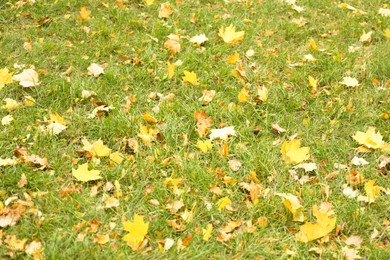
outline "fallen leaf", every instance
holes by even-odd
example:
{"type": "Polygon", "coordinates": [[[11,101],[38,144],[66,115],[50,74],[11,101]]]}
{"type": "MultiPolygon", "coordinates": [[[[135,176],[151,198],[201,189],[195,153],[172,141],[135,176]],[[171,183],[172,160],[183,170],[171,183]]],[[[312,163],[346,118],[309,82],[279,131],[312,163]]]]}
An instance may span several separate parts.
{"type": "Polygon", "coordinates": [[[293,221],[303,222],[305,219],[305,217],[303,213],[303,207],[300,203],[298,197],[289,193],[288,194],[284,193],[275,193],[275,195],[282,197],[282,199],[283,203],[286,207],[293,215],[293,221]]]}
{"type": "Polygon", "coordinates": [[[366,146],[367,148],[378,149],[384,146],[384,141],[382,140],[382,136],[379,132],[379,130],[376,134],[375,129],[375,127],[369,127],[367,131],[365,133],[363,132],[357,131],[355,135],[351,137],[360,144],[366,146]]]}
{"type": "Polygon", "coordinates": [[[356,156],[355,155],[351,161],[351,164],[356,166],[367,165],[370,163],[368,162],[363,158],[360,158],[356,156]]]}
{"type": "Polygon", "coordinates": [[[356,185],[361,184],[365,179],[363,173],[360,172],[356,170],[354,170],[344,175],[346,180],[349,184],[356,185]]]}
{"type": "Polygon", "coordinates": [[[160,5],[160,7],[158,15],[159,18],[168,18],[173,12],[174,11],[172,7],[170,7],[170,3],[169,2],[165,2],[160,5]]]}
{"type": "Polygon", "coordinates": [[[236,32],[235,30],[235,26],[231,25],[225,28],[223,27],[224,26],[220,27],[218,35],[219,36],[223,39],[224,42],[230,44],[235,43],[239,41],[243,40],[245,32],[244,31],[236,32]]]}
{"type": "Polygon", "coordinates": [[[216,91],[214,90],[203,90],[202,93],[202,97],[199,98],[199,101],[202,101],[202,105],[205,106],[209,104],[213,99],[215,97],[216,91]]]}
{"type": "Polygon", "coordinates": [[[373,31],[371,31],[367,33],[363,32],[363,33],[360,37],[359,41],[363,43],[368,43],[372,41],[372,35],[373,31]]]}
{"type": "Polygon", "coordinates": [[[25,69],[19,74],[15,74],[12,78],[13,80],[18,81],[20,85],[27,88],[27,87],[31,87],[38,86],[40,83],[38,77],[38,73],[33,69],[25,69]]]}
{"type": "Polygon", "coordinates": [[[96,77],[101,76],[99,75],[104,74],[105,65],[104,67],[104,65],[100,65],[96,63],[93,63],[87,68],[88,74],[89,75],[96,77]]]}
{"type": "Polygon", "coordinates": [[[269,92],[268,88],[267,88],[264,86],[257,86],[257,95],[255,97],[255,101],[258,103],[262,103],[267,101],[269,92]]]}
{"type": "Polygon", "coordinates": [[[242,166],[241,162],[235,159],[231,160],[229,160],[228,163],[230,169],[234,172],[238,171],[240,170],[242,166]]]}
{"type": "Polygon", "coordinates": [[[81,21],[87,21],[91,20],[91,11],[89,10],[85,7],[81,7],[79,12],[80,16],[78,16],[78,19],[81,21]]]}
{"type": "Polygon", "coordinates": [[[83,163],[85,164],[79,165],[77,169],[72,169],[72,175],[78,180],[84,182],[86,182],[94,180],[101,179],[100,172],[99,170],[88,170],[88,163],[83,163]]]}
{"type": "Polygon", "coordinates": [[[301,145],[301,140],[299,139],[294,139],[290,141],[284,141],[283,145],[282,146],[281,151],[284,161],[287,163],[297,164],[306,160],[310,158],[309,152],[310,148],[308,147],[300,147],[301,145]]]}
{"type": "Polygon", "coordinates": [[[359,255],[358,256],[358,251],[356,249],[352,249],[347,247],[343,247],[342,249],[343,255],[344,255],[346,260],[350,260],[361,259],[363,258],[359,255]]]}
{"type": "Polygon", "coordinates": [[[102,245],[103,245],[109,242],[110,238],[109,239],[109,234],[96,234],[95,236],[95,240],[97,244],[102,245]]]}
{"type": "Polygon", "coordinates": [[[12,73],[9,73],[9,72],[8,68],[2,68],[4,69],[0,69],[0,91],[5,85],[10,84],[13,82],[12,77],[12,73]]]}
{"type": "Polygon", "coordinates": [[[333,212],[326,209],[320,208],[316,205],[313,208],[313,215],[317,218],[317,222],[313,223],[308,222],[300,226],[300,231],[295,236],[297,240],[306,243],[313,240],[323,237],[330,233],[336,226],[336,217],[329,217],[333,212]]]}
{"type": "Polygon", "coordinates": [[[205,35],[206,34],[201,34],[199,35],[193,36],[189,41],[194,44],[201,45],[205,42],[209,40],[205,35]]]}
{"type": "Polygon", "coordinates": [[[211,117],[207,117],[206,119],[206,112],[197,110],[197,111],[194,112],[194,116],[197,122],[196,127],[197,127],[197,131],[200,137],[204,136],[207,134],[212,123],[212,119],[211,117]]]}
{"type": "Polygon", "coordinates": [[[237,53],[235,53],[227,57],[226,61],[231,64],[236,63],[239,59],[240,61],[240,55],[237,53]]]}
{"type": "Polygon", "coordinates": [[[168,38],[168,40],[164,43],[164,47],[167,48],[172,56],[178,52],[180,52],[181,48],[180,41],[180,37],[179,35],[171,34],[167,36],[168,38]]]}
{"type": "Polygon", "coordinates": [[[18,187],[20,188],[24,187],[27,183],[27,178],[25,174],[23,172],[21,176],[21,177],[18,183],[18,187]]]}
{"type": "Polygon", "coordinates": [[[390,15],[390,9],[382,8],[380,8],[378,12],[379,14],[385,17],[389,17],[390,15]]]}
{"type": "Polygon", "coordinates": [[[296,165],[292,168],[297,169],[304,169],[306,173],[307,172],[310,172],[318,169],[317,168],[317,167],[315,163],[304,163],[296,165]]]}
{"type": "Polygon", "coordinates": [[[374,186],[376,179],[372,179],[374,180],[370,180],[365,184],[364,189],[367,195],[368,199],[368,203],[374,203],[376,200],[377,195],[380,193],[381,189],[382,188],[378,186],[374,186]]]}
{"type": "Polygon", "coordinates": [[[273,130],[279,133],[283,133],[286,132],[286,129],[285,129],[281,127],[277,124],[272,124],[271,126],[272,130],[273,130]]]}
{"type": "Polygon", "coordinates": [[[218,200],[217,204],[218,206],[218,210],[221,211],[221,210],[226,208],[227,206],[231,205],[232,201],[230,200],[229,196],[225,196],[227,197],[224,197],[218,200]]]}
{"type": "Polygon", "coordinates": [[[202,229],[202,233],[203,235],[202,239],[205,241],[208,241],[211,237],[212,232],[213,228],[213,225],[211,224],[207,224],[207,225],[206,229],[202,229]]]}
{"type": "Polygon", "coordinates": [[[133,222],[129,221],[124,222],[123,224],[124,230],[130,232],[121,239],[125,241],[126,241],[128,246],[129,246],[133,249],[132,250],[138,250],[143,241],[147,233],[149,228],[149,223],[144,221],[142,216],[141,218],[138,214],[134,213],[134,218],[133,222]]]}
{"type": "Polygon", "coordinates": [[[210,140],[218,139],[226,141],[230,136],[236,136],[234,129],[234,127],[223,127],[225,128],[217,129],[212,129],[211,132],[210,137],[209,135],[210,140]]]}
{"type": "Polygon", "coordinates": [[[166,238],[165,240],[164,247],[164,251],[168,251],[174,244],[175,242],[174,240],[170,238],[166,238]]]}
{"type": "Polygon", "coordinates": [[[346,245],[350,246],[354,246],[356,248],[360,248],[361,245],[363,241],[363,238],[361,236],[355,235],[351,235],[353,236],[349,236],[345,241],[346,245]]]}
{"type": "Polygon", "coordinates": [[[186,71],[186,70],[182,73],[184,73],[184,76],[182,78],[184,82],[192,85],[197,85],[198,83],[198,81],[196,73],[194,72],[186,71]]]}
{"type": "Polygon", "coordinates": [[[1,123],[3,126],[8,125],[9,125],[14,119],[12,115],[8,115],[6,116],[1,119],[1,123]]]}
{"type": "Polygon", "coordinates": [[[242,88],[238,95],[238,101],[241,103],[247,103],[248,101],[249,96],[249,92],[245,87],[243,88],[242,88]]]}
{"type": "Polygon", "coordinates": [[[204,141],[198,140],[196,146],[198,148],[204,153],[205,153],[212,149],[213,145],[211,141],[210,140],[206,140],[204,141]]]}
{"type": "Polygon", "coordinates": [[[171,64],[168,60],[168,78],[170,79],[174,76],[175,72],[175,63],[173,63],[171,64]]]}
{"type": "Polygon", "coordinates": [[[357,79],[355,78],[349,77],[345,77],[344,76],[343,81],[339,82],[340,84],[350,87],[355,87],[359,85],[359,83],[357,79]]]}

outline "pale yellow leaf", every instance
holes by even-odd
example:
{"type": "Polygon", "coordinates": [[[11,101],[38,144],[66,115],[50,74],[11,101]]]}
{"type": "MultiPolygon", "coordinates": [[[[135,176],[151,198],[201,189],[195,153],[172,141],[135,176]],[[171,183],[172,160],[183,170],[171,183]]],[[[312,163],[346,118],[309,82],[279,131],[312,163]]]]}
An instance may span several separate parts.
{"type": "Polygon", "coordinates": [[[236,32],[235,26],[231,25],[225,28],[223,27],[222,26],[219,30],[219,31],[218,35],[222,38],[224,42],[230,44],[235,43],[239,41],[243,40],[245,32],[244,31],[236,32]]]}
{"type": "Polygon", "coordinates": [[[72,175],[78,180],[84,182],[92,181],[94,180],[101,179],[100,172],[99,170],[88,170],[88,163],[83,163],[85,164],[79,165],[77,169],[72,169],[72,175]]]}

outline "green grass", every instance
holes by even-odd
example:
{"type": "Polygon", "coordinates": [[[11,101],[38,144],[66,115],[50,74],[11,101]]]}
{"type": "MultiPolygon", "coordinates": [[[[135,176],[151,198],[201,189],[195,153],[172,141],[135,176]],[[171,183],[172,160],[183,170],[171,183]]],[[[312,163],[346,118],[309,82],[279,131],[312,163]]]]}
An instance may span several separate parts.
{"type": "MultiPolygon", "coordinates": [[[[342,249],[348,236],[357,235],[364,239],[357,253],[369,259],[389,259],[389,196],[381,192],[373,205],[348,198],[343,194],[344,175],[354,169],[363,173],[366,180],[376,179],[379,186],[388,189],[388,173],[379,171],[377,159],[386,152],[356,153],[357,144],[351,137],[358,131],[366,131],[370,125],[377,128],[386,142],[390,140],[389,120],[383,113],[390,113],[390,41],[383,34],[389,27],[389,18],[378,14],[379,8],[390,8],[384,0],[363,1],[352,0],[347,3],[368,13],[361,15],[339,7],[339,1],[301,0],[297,4],[305,9],[299,14],[283,1],[202,1],[169,1],[175,12],[165,20],[157,18],[161,0],[148,7],[142,1],[124,0],[122,8],[107,0],[107,8],[101,1],[42,0],[13,9],[11,3],[0,2],[0,69],[7,68],[14,74],[22,72],[13,65],[34,66],[39,73],[40,86],[25,89],[15,81],[0,90],[0,101],[9,98],[22,102],[25,96],[32,96],[36,102],[34,106],[23,106],[15,110],[0,109],[0,119],[10,114],[15,119],[8,125],[0,126],[0,159],[11,158],[17,146],[27,147],[30,154],[48,158],[50,169],[36,170],[33,166],[21,163],[14,166],[0,167],[0,202],[14,196],[25,201],[24,193],[32,195],[33,207],[42,213],[41,217],[25,212],[15,226],[0,227],[0,256],[11,253],[16,257],[26,258],[26,252],[10,249],[5,240],[8,235],[16,235],[17,239],[37,240],[43,243],[43,254],[47,259],[168,258],[262,258],[273,259],[290,258],[285,253],[287,249],[295,252],[298,259],[319,258],[308,249],[315,247],[322,248],[322,259],[343,259],[342,249]],[[292,221],[292,216],[276,192],[299,195],[308,221],[315,222],[311,207],[327,200],[334,206],[338,226],[343,227],[337,237],[332,230],[327,243],[316,241],[302,243],[295,239],[300,223],[292,221]],[[216,140],[210,152],[202,153],[196,146],[199,137],[194,116],[196,110],[206,111],[213,119],[212,129],[233,125],[237,135],[227,140],[230,155],[225,159],[218,156],[220,142],[216,140]],[[290,176],[292,165],[284,162],[280,152],[282,143],[296,133],[304,146],[310,147],[310,162],[316,162],[318,169],[308,174],[312,181],[301,185],[290,176]],[[123,230],[123,219],[133,220],[134,213],[141,215],[149,224],[147,250],[134,251],[121,239],[127,232],[123,230]],[[99,164],[79,152],[84,137],[91,142],[100,139],[113,151],[121,151],[127,158],[120,165],[109,166],[109,159],[104,156],[99,164]],[[81,183],[72,176],[72,168],[89,161],[90,168],[101,170],[103,184],[95,198],[88,194],[97,181],[81,183]],[[266,227],[257,226],[254,233],[245,232],[245,224],[232,233],[233,237],[225,242],[217,241],[219,229],[231,221],[239,220],[256,222],[263,215],[269,220],[266,227]],[[144,145],[138,136],[140,124],[148,125],[141,117],[146,112],[157,118],[161,138],[150,146],[144,145]],[[238,183],[250,181],[250,171],[255,171],[262,187],[270,189],[255,205],[238,183]],[[269,88],[269,100],[260,104],[238,102],[237,95],[244,86],[254,94],[260,84],[269,88]],[[51,113],[58,113],[67,121],[67,129],[55,136],[42,133],[39,128],[51,113]],[[96,91],[95,100],[116,107],[101,118],[87,118],[94,108],[93,103],[81,99],[82,90],[96,91]],[[232,24],[245,33],[245,39],[229,46],[218,35],[219,27],[232,24]],[[104,209],[103,196],[115,196],[115,192],[102,189],[107,183],[119,182],[122,194],[119,207],[104,209]],[[247,80],[239,81],[230,74],[236,65],[227,63],[225,58],[236,52],[240,54],[247,76],[247,80]],[[343,170],[333,179],[324,179],[328,173],[335,171],[334,163],[349,164],[354,155],[365,158],[370,164],[343,170]],[[180,51],[171,58],[164,44],[170,33],[182,35],[180,51]],[[90,226],[75,231],[71,228],[82,221],[99,223],[97,233],[88,232],[83,241],[77,241],[78,234],[90,226]],[[183,224],[183,230],[178,231],[168,225],[167,220],[181,221],[180,214],[186,210],[193,212],[193,220],[183,224]],[[104,74],[96,78],[87,75],[87,67],[93,62],[107,65],[104,74]],[[164,182],[168,177],[184,179],[179,186],[184,192],[179,196],[164,182]],[[204,107],[199,99],[206,88],[216,90],[216,95],[210,104],[204,107]],[[172,102],[161,102],[147,98],[151,92],[176,95],[172,102]],[[196,72],[200,85],[185,84],[182,79],[184,70],[196,72]],[[204,33],[210,39],[201,47],[193,45],[185,38],[204,33]],[[235,211],[218,210],[217,200],[228,195],[235,211]],[[176,215],[165,208],[166,204],[181,199],[185,205],[176,215]],[[339,83],[346,76],[356,77],[361,85],[351,88],[339,83]],[[81,6],[91,11],[91,20],[82,22],[77,19],[81,6]],[[181,61],[172,79],[168,79],[167,60],[171,62],[181,61]],[[98,245],[94,240],[95,234],[111,234],[108,244],[98,245]],[[159,250],[159,242],[172,238],[176,243],[166,252],[159,250]],[[313,95],[308,84],[308,75],[318,79],[318,93],[313,95]],[[209,242],[202,239],[202,231],[209,223],[214,226],[209,242]],[[363,32],[373,31],[372,42],[364,44],[358,41],[363,32]],[[137,153],[125,145],[128,138],[135,138],[140,146],[137,153]],[[234,173],[228,163],[232,158],[242,162],[242,168],[234,173]],[[122,108],[128,95],[135,95],[136,99],[127,112],[122,108]],[[238,182],[227,185],[217,173],[218,169],[238,182]],[[190,243],[178,253],[177,242],[192,235],[190,243]],[[270,128],[275,122],[286,129],[286,133],[277,134],[270,128]],[[71,193],[61,197],[61,189],[71,185],[79,187],[71,193]],[[293,18],[303,17],[309,22],[301,27],[291,22],[293,18]],[[212,184],[221,187],[222,195],[216,195],[210,191],[212,184]],[[320,50],[307,48],[310,37],[314,39],[320,50]],[[305,54],[311,54],[318,60],[314,62],[302,61],[305,54]],[[23,173],[29,182],[19,189],[18,183],[23,173]],[[328,199],[320,190],[327,184],[331,192],[328,199]],[[38,25],[38,21],[45,17],[50,17],[51,23],[38,25]],[[32,50],[23,49],[24,42],[32,42],[32,50]],[[244,55],[251,48],[256,53],[251,58],[244,55]],[[369,239],[375,229],[380,233],[375,239],[369,239]],[[350,46],[361,47],[355,52],[348,52],[350,46]],[[155,189],[150,194],[144,190],[149,185],[155,189]],[[257,135],[252,132],[258,125],[262,129],[257,135]],[[160,202],[158,207],[150,203],[151,198],[160,202]],[[70,75],[62,74],[70,67],[74,68],[70,75]],[[191,23],[192,14],[196,15],[197,23],[191,23]],[[82,26],[87,26],[91,32],[85,33],[82,26]],[[160,109],[157,114],[152,109],[158,105],[160,109]],[[142,60],[139,64],[131,63],[134,59],[142,60]],[[295,63],[302,63],[296,67],[288,66],[295,63]],[[39,197],[36,192],[47,192],[39,197]],[[208,210],[205,201],[213,207],[208,210]],[[161,162],[169,157],[169,163],[161,162]]],[[[365,195],[364,182],[354,187],[365,195]]]]}

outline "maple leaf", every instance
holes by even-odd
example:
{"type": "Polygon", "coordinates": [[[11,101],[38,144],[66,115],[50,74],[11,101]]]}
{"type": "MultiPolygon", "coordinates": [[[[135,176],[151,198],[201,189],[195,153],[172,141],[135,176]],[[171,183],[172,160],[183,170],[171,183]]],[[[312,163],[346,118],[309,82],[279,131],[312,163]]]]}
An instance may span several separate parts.
{"type": "Polygon", "coordinates": [[[184,73],[184,76],[182,78],[185,83],[188,83],[192,85],[196,85],[198,84],[197,80],[197,76],[195,72],[186,71],[186,70],[182,73],[184,73]]]}
{"type": "Polygon", "coordinates": [[[139,132],[137,136],[142,140],[142,142],[147,146],[151,146],[153,141],[155,140],[155,138],[159,131],[157,129],[151,128],[147,126],[140,125],[140,134],[139,132]]]}
{"type": "Polygon", "coordinates": [[[293,221],[297,221],[302,222],[305,220],[305,217],[303,213],[303,207],[300,203],[298,197],[293,195],[294,194],[287,193],[289,194],[283,193],[275,193],[275,195],[282,197],[283,203],[286,207],[293,215],[293,221]]]}
{"type": "Polygon", "coordinates": [[[104,74],[105,65],[104,67],[104,65],[100,65],[95,63],[93,63],[87,68],[88,74],[89,75],[96,77],[101,76],[99,75],[104,74]]]}
{"type": "Polygon", "coordinates": [[[318,208],[318,206],[314,204],[313,209],[313,215],[317,218],[317,222],[313,223],[308,222],[300,226],[300,231],[294,237],[299,241],[306,243],[313,240],[320,238],[328,234],[335,228],[336,222],[337,217],[329,217],[332,215],[333,211],[323,207],[318,208]]]}
{"type": "Polygon", "coordinates": [[[312,86],[312,91],[311,91],[314,95],[317,91],[317,88],[318,80],[314,78],[311,76],[308,77],[309,85],[311,88],[312,86]]]}
{"type": "Polygon", "coordinates": [[[282,146],[281,151],[284,161],[287,163],[297,164],[302,162],[310,158],[309,152],[310,148],[308,147],[300,147],[301,145],[301,140],[299,139],[294,139],[290,141],[285,141],[282,146]]]}
{"type": "Polygon", "coordinates": [[[365,184],[364,189],[367,195],[368,201],[368,203],[374,203],[377,196],[380,192],[381,191],[381,187],[379,186],[374,186],[376,179],[372,179],[374,180],[370,180],[365,184]]]}
{"type": "Polygon", "coordinates": [[[240,55],[237,53],[235,53],[227,57],[226,61],[231,64],[236,63],[239,59],[240,61],[240,55]]]}
{"type": "Polygon", "coordinates": [[[161,18],[168,18],[173,12],[174,11],[172,7],[170,7],[170,3],[168,2],[164,2],[166,3],[162,3],[160,7],[158,17],[161,18]]]}
{"type": "Polygon", "coordinates": [[[78,180],[84,182],[86,182],[94,180],[101,179],[100,172],[99,170],[88,170],[88,163],[83,163],[85,164],[79,165],[77,169],[72,169],[72,175],[78,180]]]}
{"type": "Polygon", "coordinates": [[[128,246],[129,246],[134,250],[140,249],[139,248],[143,241],[148,231],[149,227],[149,222],[144,223],[143,217],[140,217],[138,214],[134,213],[134,218],[133,222],[129,221],[124,222],[123,224],[124,230],[130,232],[121,239],[125,241],[126,241],[128,246]]]}
{"type": "Polygon", "coordinates": [[[235,26],[231,25],[225,28],[222,26],[219,30],[218,36],[220,36],[223,40],[226,43],[230,44],[235,43],[239,41],[243,40],[245,32],[244,31],[236,32],[235,30],[235,26]]]}
{"type": "Polygon", "coordinates": [[[218,139],[227,141],[226,140],[230,137],[228,136],[236,136],[235,132],[234,127],[223,127],[225,128],[217,129],[212,129],[211,132],[210,137],[209,135],[210,140],[218,139]]]}
{"type": "Polygon", "coordinates": [[[382,148],[385,144],[386,143],[382,140],[382,136],[379,132],[375,133],[375,127],[369,127],[367,131],[365,133],[363,132],[357,131],[355,135],[351,137],[360,144],[366,146],[367,148],[378,149],[382,148]]]}
{"type": "Polygon", "coordinates": [[[238,101],[241,103],[246,103],[248,102],[249,92],[245,87],[243,88],[242,88],[238,95],[238,101]]]}
{"type": "Polygon", "coordinates": [[[349,77],[345,77],[344,76],[343,81],[339,82],[339,83],[349,87],[355,87],[359,85],[359,83],[357,79],[355,78],[349,77]]]}
{"type": "Polygon", "coordinates": [[[202,105],[204,106],[209,104],[213,99],[216,93],[216,91],[214,90],[203,90],[202,93],[204,95],[197,100],[202,101],[202,105]]]}
{"type": "Polygon", "coordinates": [[[111,151],[111,149],[104,145],[103,141],[100,139],[92,144],[85,138],[82,140],[83,146],[82,150],[89,152],[89,155],[92,157],[107,157],[110,155],[111,151]]]}
{"type": "Polygon", "coordinates": [[[220,199],[220,201],[219,199],[217,203],[219,211],[221,211],[221,210],[226,208],[227,206],[231,205],[232,202],[228,196],[227,196],[223,198],[220,199]]]}
{"type": "Polygon", "coordinates": [[[18,81],[20,85],[27,88],[27,87],[31,87],[36,86],[40,84],[38,78],[38,73],[33,69],[25,69],[19,74],[15,74],[12,78],[13,80],[18,81]]]}
{"type": "Polygon", "coordinates": [[[4,101],[5,102],[7,103],[3,106],[1,107],[9,111],[11,111],[15,110],[21,106],[21,104],[19,104],[16,100],[9,98],[5,98],[4,101]]]}
{"type": "Polygon", "coordinates": [[[79,12],[80,16],[78,16],[78,20],[83,21],[87,21],[91,20],[91,11],[89,10],[85,7],[81,7],[79,12]]]}
{"type": "Polygon", "coordinates": [[[205,35],[206,34],[202,34],[194,36],[189,40],[189,41],[194,44],[200,45],[209,40],[208,39],[205,35]]]}
{"type": "Polygon", "coordinates": [[[198,140],[196,146],[198,148],[204,153],[208,152],[213,146],[212,142],[209,140],[204,141],[198,140]]]}
{"type": "Polygon", "coordinates": [[[197,129],[197,131],[200,137],[205,136],[207,133],[212,123],[212,118],[210,117],[206,118],[206,112],[196,111],[195,110],[194,115],[194,116],[197,121],[197,125],[196,123],[197,129]]]}
{"type": "Polygon", "coordinates": [[[266,102],[268,98],[268,94],[269,92],[268,88],[267,88],[264,86],[257,86],[257,95],[255,97],[255,101],[259,103],[266,102]]]}
{"type": "Polygon", "coordinates": [[[168,38],[168,40],[164,43],[164,47],[168,49],[170,52],[171,56],[172,56],[178,52],[180,52],[181,48],[180,41],[180,37],[179,35],[171,34],[167,36],[168,38]]]}
{"type": "Polygon", "coordinates": [[[6,85],[11,83],[13,82],[12,77],[12,73],[9,73],[9,70],[6,68],[2,68],[4,69],[0,69],[0,90],[6,85]]]}

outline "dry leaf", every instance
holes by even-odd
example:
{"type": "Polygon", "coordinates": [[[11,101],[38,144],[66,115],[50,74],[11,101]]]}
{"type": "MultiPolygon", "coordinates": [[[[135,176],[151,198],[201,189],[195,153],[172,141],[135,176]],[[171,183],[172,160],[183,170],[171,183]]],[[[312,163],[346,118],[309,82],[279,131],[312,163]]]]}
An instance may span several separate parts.
{"type": "Polygon", "coordinates": [[[12,78],[13,80],[18,81],[21,86],[25,87],[29,87],[38,86],[40,83],[38,77],[38,73],[33,69],[25,69],[19,74],[15,74],[12,78]]]}
{"type": "Polygon", "coordinates": [[[208,241],[210,239],[212,232],[213,228],[212,224],[207,224],[207,225],[206,229],[202,229],[203,238],[201,238],[205,241],[208,241]]]}
{"type": "Polygon", "coordinates": [[[104,74],[105,65],[104,67],[104,65],[100,65],[96,63],[93,63],[87,68],[88,74],[89,75],[96,77],[101,76],[99,75],[104,74]]]}
{"type": "Polygon", "coordinates": [[[160,5],[160,7],[158,15],[159,18],[168,18],[173,12],[174,11],[172,7],[170,7],[170,3],[169,2],[165,2],[160,5]]]}
{"type": "Polygon", "coordinates": [[[288,194],[284,193],[275,193],[275,195],[282,197],[283,203],[287,208],[293,215],[293,221],[297,221],[302,222],[305,220],[305,217],[303,213],[303,207],[300,203],[298,197],[289,193],[288,194]]]}
{"type": "Polygon", "coordinates": [[[340,84],[350,87],[355,87],[359,85],[359,83],[357,79],[355,78],[349,77],[345,77],[344,76],[343,81],[339,82],[340,84]]]}
{"type": "Polygon", "coordinates": [[[164,47],[167,48],[172,56],[178,52],[180,52],[181,48],[180,41],[180,37],[179,35],[171,34],[170,35],[166,37],[170,38],[164,43],[164,47]]]}
{"type": "Polygon", "coordinates": [[[213,99],[216,93],[216,91],[214,90],[203,90],[202,93],[203,94],[202,97],[199,98],[199,101],[202,101],[202,105],[205,106],[209,104],[213,99]]]}
{"type": "Polygon", "coordinates": [[[236,63],[239,59],[240,61],[240,55],[237,53],[235,53],[227,57],[226,61],[231,64],[236,63]]]}
{"type": "Polygon", "coordinates": [[[372,35],[373,31],[371,31],[367,33],[363,32],[363,33],[360,37],[359,41],[363,43],[368,43],[372,41],[372,35]]]}
{"type": "Polygon", "coordinates": [[[205,153],[212,149],[213,145],[211,141],[210,140],[206,140],[204,141],[198,140],[196,146],[198,148],[204,153],[205,153]]]}
{"type": "Polygon", "coordinates": [[[372,179],[374,180],[370,180],[365,184],[364,189],[367,195],[368,201],[368,203],[374,203],[376,200],[377,195],[380,193],[381,189],[381,187],[379,186],[374,186],[376,179],[372,179]]]}
{"type": "Polygon", "coordinates": [[[225,196],[227,197],[221,198],[222,199],[218,200],[217,204],[218,206],[218,210],[221,211],[221,210],[227,208],[230,204],[230,207],[232,202],[229,198],[229,196],[225,196]]]}
{"type": "Polygon", "coordinates": [[[91,11],[87,9],[85,8],[87,7],[81,7],[79,12],[80,16],[78,16],[78,19],[81,21],[87,21],[91,20],[91,11]]]}
{"type": "Polygon", "coordinates": [[[228,163],[230,169],[234,172],[238,171],[240,170],[242,166],[241,162],[235,159],[231,160],[229,160],[228,163]]]}
{"type": "Polygon", "coordinates": [[[209,135],[210,140],[218,139],[226,141],[230,136],[236,136],[234,129],[234,127],[223,127],[225,128],[217,129],[212,129],[211,132],[210,137],[209,135]]]}
{"type": "Polygon", "coordinates": [[[205,35],[206,34],[202,34],[194,36],[189,40],[189,41],[194,44],[200,45],[209,40],[208,39],[205,35]]]}
{"type": "Polygon", "coordinates": [[[0,69],[0,91],[5,85],[10,84],[13,82],[12,77],[12,73],[9,73],[9,70],[6,68],[2,68],[4,69],[0,69]]]}

